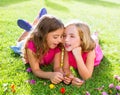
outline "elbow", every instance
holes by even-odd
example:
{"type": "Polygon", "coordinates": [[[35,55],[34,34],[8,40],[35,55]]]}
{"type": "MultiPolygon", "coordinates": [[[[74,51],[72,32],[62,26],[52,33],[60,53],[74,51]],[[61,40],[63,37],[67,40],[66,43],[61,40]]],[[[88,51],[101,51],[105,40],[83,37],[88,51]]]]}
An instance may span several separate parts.
{"type": "Polygon", "coordinates": [[[92,74],[89,74],[85,76],[84,75],[83,79],[86,80],[90,79],[92,76],[92,74]]]}
{"type": "Polygon", "coordinates": [[[36,71],[32,71],[34,75],[38,77],[38,73],[37,75],[36,71]]]}
{"type": "Polygon", "coordinates": [[[39,77],[40,70],[32,70],[33,74],[37,77],[39,77]]]}

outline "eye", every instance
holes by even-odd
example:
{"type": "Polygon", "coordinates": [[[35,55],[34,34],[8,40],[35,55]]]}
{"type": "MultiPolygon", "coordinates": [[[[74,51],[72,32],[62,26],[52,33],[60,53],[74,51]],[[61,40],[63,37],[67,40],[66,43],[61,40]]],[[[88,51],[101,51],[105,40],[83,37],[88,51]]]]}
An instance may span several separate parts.
{"type": "Polygon", "coordinates": [[[54,39],[57,39],[59,37],[57,36],[53,36],[54,39]]]}
{"type": "Polygon", "coordinates": [[[63,38],[67,37],[65,36],[67,35],[63,34],[63,38]]]}
{"type": "Polygon", "coordinates": [[[72,38],[76,37],[72,35],[70,37],[72,38]]]}

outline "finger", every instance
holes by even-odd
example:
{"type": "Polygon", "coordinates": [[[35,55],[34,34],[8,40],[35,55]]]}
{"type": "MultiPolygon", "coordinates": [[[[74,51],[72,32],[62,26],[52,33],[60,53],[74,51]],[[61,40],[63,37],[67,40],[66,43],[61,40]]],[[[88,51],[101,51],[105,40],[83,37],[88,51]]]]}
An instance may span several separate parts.
{"type": "Polygon", "coordinates": [[[56,77],[56,79],[57,83],[62,82],[60,81],[64,80],[58,77],[56,77]]]}
{"type": "Polygon", "coordinates": [[[80,87],[83,83],[82,82],[72,81],[72,84],[80,87]]]}
{"type": "Polygon", "coordinates": [[[64,75],[58,74],[57,77],[62,80],[64,79],[63,76],[64,75]]]}
{"type": "Polygon", "coordinates": [[[64,83],[66,84],[70,84],[70,81],[66,81],[65,79],[64,83]]]}
{"type": "Polygon", "coordinates": [[[54,84],[58,84],[57,83],[55,80],[53,81],[54,80],[50,81],[54,84]]]}
{"type": "Polygon", "coordinates": [[[84,80],[78,79],[76,79],[77,82],[82,83],[84,82],[84,80]]]}

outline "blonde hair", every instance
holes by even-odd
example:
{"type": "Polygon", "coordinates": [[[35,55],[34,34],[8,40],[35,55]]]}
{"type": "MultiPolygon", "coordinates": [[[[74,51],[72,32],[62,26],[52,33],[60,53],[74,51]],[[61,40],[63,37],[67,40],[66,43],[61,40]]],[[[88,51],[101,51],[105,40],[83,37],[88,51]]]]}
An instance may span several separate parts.
{"type": "Polygon", "coordinates": [[[83,52],[87,52],[93,50],[94,49],[96,45],[94,40],[91,38],[90,29],[88,25],[86,23],[78,21],[72,21],[72,22],[68,24],[68,26],[71,25],[75,25],[78,30],[81,42],[82,42],[81,47],[83,52]]]}
{"type": "Polygon", "coordinates": [[[34,56],[37,58],[40,58],[41,60],[41,58],[49,49],[48,45],[47,44],[46,38],[47,34],[61,28],[64,28],[64,26],[62,22],[58,19],[50,15],[43,15],[45,16],[41,17],[38,23],[35,28],[30,34],[27,39],[25,44],[23,53],[24,59],[26,55],[27,57],[27,50],[26,52],[27,48],[27,45],[29,41],[33,41],[34,45],[35,43],[36,51],[34,56]]]}

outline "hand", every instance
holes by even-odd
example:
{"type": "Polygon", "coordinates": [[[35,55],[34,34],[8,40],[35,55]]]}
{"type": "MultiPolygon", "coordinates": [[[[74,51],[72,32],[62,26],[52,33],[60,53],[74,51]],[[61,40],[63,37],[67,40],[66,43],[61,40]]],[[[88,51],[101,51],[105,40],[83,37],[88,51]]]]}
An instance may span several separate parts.
{"type": "Polygon", "coordinates": [[[84,82],[84,81],[80,79],[75,77],[72,81],[72,85],[78,86],[79,88],[84,82]]]}
{"type": "Polygon", "coordinates": [[[63,79],[63,74],[59,72],[53,72],[50,77],[50,79],[53,84],[57,84],[61,82],[63,79]]]}
{"type": "Polygon", "coordinates": [[[72,80],[74,77],[71,73],[70,75],[65,75],[64,80],[65,85],[66,84],[70,84],[72,80]]]}
{"type": "Polygon", "coordinates": [[[72,52],[74,56],[80,56],[82,52],[82,48],[81,47],[77,47],[73,49],[72,52]]]}

